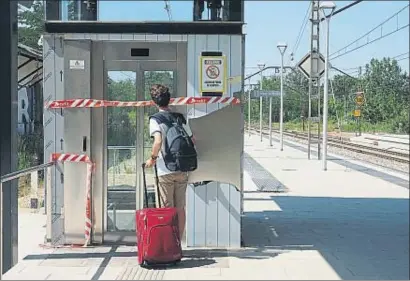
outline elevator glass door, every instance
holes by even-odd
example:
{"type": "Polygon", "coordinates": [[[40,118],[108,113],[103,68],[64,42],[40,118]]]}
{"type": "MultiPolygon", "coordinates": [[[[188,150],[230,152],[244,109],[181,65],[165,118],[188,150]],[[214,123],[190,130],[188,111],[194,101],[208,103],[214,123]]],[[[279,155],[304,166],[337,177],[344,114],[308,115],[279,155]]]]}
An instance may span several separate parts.
{"type": "MultiPolygon", "coordinates": [[[[172,97],[176,97],[177,93],[177,80],[176,63],[172,62],[145,62],[140,64],[140,70],[142,81],[141,85],[143,86],[142,92],[144,96],[140,97],[144,100],[150,100],[150,89],[153,84],[161,84],[168,87],[172,97]]],[[[143,142],[139,143],[141,144],[140,148],[143,152],[144,157],[143,162],[151,156],[152,146],[152,140],[149,133],[149,116],[157,112],[159,110],[154,106],[142,108],[140,120],[141,120],[140,125],[143,130],[143,142]]],[[[151,192],[155,192],[153,190],[154,184],[153,169],[146,169],[147,179],[147,185],[151,192]]]]}
{"type": "MultiPolygon", "coordinates": [[[[105,228],[106,234],[103,239],[112,242],[121,242],[117,240],[123,240],[126,233],[135,233],[135,220],[136,198],[137,176],[136,156],[138,151],[136,149],[136,109],[132,107],[110,107],[106,109],[106,141],[107,145],[106,150],[106,185],[105,208],[106,212],[105,219],[105,228]]],[[[106,65],[106,100],[137,101],[137,64],[133,61],[109,61],[105,63],[106,65]]]]}
{"type": "MultiPolygon", "coordinates": [[[[138,107],[106,108],[106,141],[107,145],[105,154],[106,164],[105,216],[104,241],[110,243],[135,243],[135,210],[142,208],[143,204],[142,174],[141,165],[150,156],[152,144],[149,134],[148,117],[158,110],[154,105],[145,107],[138,107]]],[[[154,84],[163,84],[170,88],[171,97],[177,96],[177,62],[158,61],[107,61],[106,66],[106,88],[105,99],[110,100],[131,101],[150,100],[150,87],[154,84]]],[[[154,181],[152,169],[147,169],[147,184],[149,192],[149,206],[155,204],[154,181]]]]}

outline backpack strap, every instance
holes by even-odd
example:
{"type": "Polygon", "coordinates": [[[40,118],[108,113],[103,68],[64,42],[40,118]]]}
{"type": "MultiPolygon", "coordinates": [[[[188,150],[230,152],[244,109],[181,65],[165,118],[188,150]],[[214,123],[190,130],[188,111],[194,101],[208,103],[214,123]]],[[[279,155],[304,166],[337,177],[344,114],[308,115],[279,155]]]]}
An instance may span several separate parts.
{"type": "Polygon", "coordinates": [[[186,124],[186,120],[183,114],[174,112],[165,111],[161,111],[154,114],[149,117],[150,119],[152,118],[158,122],[158,124],[162,124],[163,123],[167,125],[167,127],[171,127],[173,123],[177,123],[181,122],[182,124],[186,124]]]}
{"type": "Polygon", "coordinates": [[[154,119],[159,124],[163,124],[163,123],[167,125],[167,127],[170,127],[172,124],[173,120],[170,120],[169,115],[167,114],[163,114],[163,112],[157,112],[149,117],[149,119],[154,119]]]}

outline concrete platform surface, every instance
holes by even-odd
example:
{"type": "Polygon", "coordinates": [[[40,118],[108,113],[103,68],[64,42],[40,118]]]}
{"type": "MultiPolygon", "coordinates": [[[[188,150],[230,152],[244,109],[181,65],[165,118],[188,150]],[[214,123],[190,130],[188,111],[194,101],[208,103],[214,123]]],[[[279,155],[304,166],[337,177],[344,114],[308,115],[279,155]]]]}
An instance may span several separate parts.
{"type": "Polygon", "coordinates": [[[135,247],[125,246],[67,249],[42,249],[34,244],[30,231],[25,231],[19,237],[32,252],[20,252],[25,255],[19,263],[2,277],[6,280],[69,280],[245,280],[321,279],[326,280],[409,280],[409,191],[403,183],[402,177],[399,186],[386,171],[368,172],[370,168],[355,161],[354,168],[346,167],[346,161],[329,161],[328,171],[322,171],[320,160],[307,160],[306,154],[289,146],[280,151],[276,142],[270,148],[266,139],[261,143],[258,136],[245,137],[245,157],[251,157],[261,165],[272,178],[268,183],[274,182],[283,187],[280,193],[259,192],[258,175],[250,171],[245,171],[244,180],[245,185],[243,227],[244,248],[235,250],[219,249],[186,249],[183,261],[177,267],[155,270],[142,269],[137,264],[135,247]]]}

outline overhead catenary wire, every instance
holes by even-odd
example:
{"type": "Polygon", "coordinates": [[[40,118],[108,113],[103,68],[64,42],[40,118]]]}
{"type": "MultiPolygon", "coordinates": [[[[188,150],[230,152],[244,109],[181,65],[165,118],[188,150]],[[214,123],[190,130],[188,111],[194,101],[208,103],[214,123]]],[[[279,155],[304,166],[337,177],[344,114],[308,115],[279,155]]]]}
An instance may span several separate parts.
{"type": "Polygon", "coordinates": [[[407,5],[401,9],[372,29],[344,47],[335,52],[330,55],[330,59],[332,60],[348,54],[370,44],[371,44],[381,39],[391,35],[409,26],[409,23],[399,26],[398,21],[397,22],[396,29],[386,34],[383,34],[383,25],[384,25],[392,19],[396,17],[398,18],[398,15],[410,6],[408,5],[407,5]],[[375,38],[376,39],[369,40],[369,35],[373,32],[380,28],[381,33],[379,37],[375,38]],[[367,37],[367,42],[359,45],[357,45],[358,42],[365,37],[367,37]],[[352,46],[355,45],[355,47],[351,49],[347,49],[352,46]]]}
{"type": "MultiPolygon", "coordinates": [[[[292,51],[292,55],[293,54],[296,52],[299,45],[302,37],[306,28],[308,22],[309,22],[308,18],[309,12],[311,8],[312,2],[310,1],[308,8],[303,21],[302,22],[301,28],[300,28],[298,37],[297,37],[295,45],[292,51]]],[[[357,0],[335,11],[331,16],[333,17],[338,14],[349,9],[362,2],[364,1],[362,0],[357,0]]],[[[322,21],[326,18],[321,18],[321,22],[322,21]]],[[[325,17],[330,17],[330,15],[329,15],[325,17]]]]}
{"type": "Polygon", "coordinates": [[[399,59],[395,60],[397,61],[400,61],[405,60],[410,58],[409,56],[399,59]]]}
{"type": "Polygon", "coordinates": [[[405,52],[407,53],[404,53],[397,55],[393,57],[392,58],[392,59],[396,59],[405,55],[409,55],[409,52],[405,52]]]}
{"type": "Polygon", "coordinates": [[[295,41],[296,41],[291,53],[292,54],[294,54],[297,50],[299,46],[301,39],[303,36],[304,32],[305,32],[308,21],[308,18],[309,12],[311,8],[312,2],[309,3],[309,4],[303,20],[301,25],[299,31],[298,35],[295,41]]]}
{"type": "MultiPolygon", "coordinates": [[[[299,32],[300,36],[298,35],[294,48],[292,51],[293,55],[296,52],[298,47],[300,43],[300,41],[306,28],[308,22],[307,18],[309,14],[309,12],[311,8],[312,2],[310,2],[304,19],[302,22],[301,28],[299,32]]],[[[332,17],[364,1],[365,0],[357,0],[335,11],[332,15],[332,17]]],[[[321,22],[322,21],[326,18],[321,18],[321,22]]],[[[330,15],[326,16],[329,17],[330,15]]]]}
{"type": "MultiPolygon", "coordinates": [[[[365,63],[367,64],[356,66],[357,67],[342,68],[338,69],[341,70],[350,74],[354,73],[358,73],[360,68],[364,68],[370,63],[365,63]]],[[[408,59],[410,52],[404,52],[406,53],[401,53],[401,54],[390,57],[387,57],[387,58],[392,60],[401,61],[407,59],[408,59]],[[403,57],[403,56],[407,56],[407,57],[403,57]]]]}
{"type": "MultiPolygon", "coordinates": [[[[327,18],[332,17],[333,17],[338,14],[364,1],[365,0],[359,0],[355,1],[337,10],[333,13],[326,16],[326,18],[327,18]]],[[[320,22],[321,20],[322,22],[325,18],[321,18],[320,22]]]]}

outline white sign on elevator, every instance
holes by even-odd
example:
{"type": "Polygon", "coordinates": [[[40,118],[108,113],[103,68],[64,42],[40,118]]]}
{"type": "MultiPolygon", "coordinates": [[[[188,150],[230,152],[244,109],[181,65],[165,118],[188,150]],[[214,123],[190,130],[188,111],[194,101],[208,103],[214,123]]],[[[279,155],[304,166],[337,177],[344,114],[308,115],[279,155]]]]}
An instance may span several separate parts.
{"type": "Polygon", "coordinates": [[[70,59],[69,64],[70,69],[85,69],[85,64],[84,60],[71,60],[70,59]]]}
{"type": "Polygon", "coordinates": [[[207,56],[201,56],[200,60],[201,72],[200,77],[201,93],[205,93],[209,92],[216,93],[225,93],[226,73],[226,65],[224,56],[217,56],[213,57],[207,56]]]}

